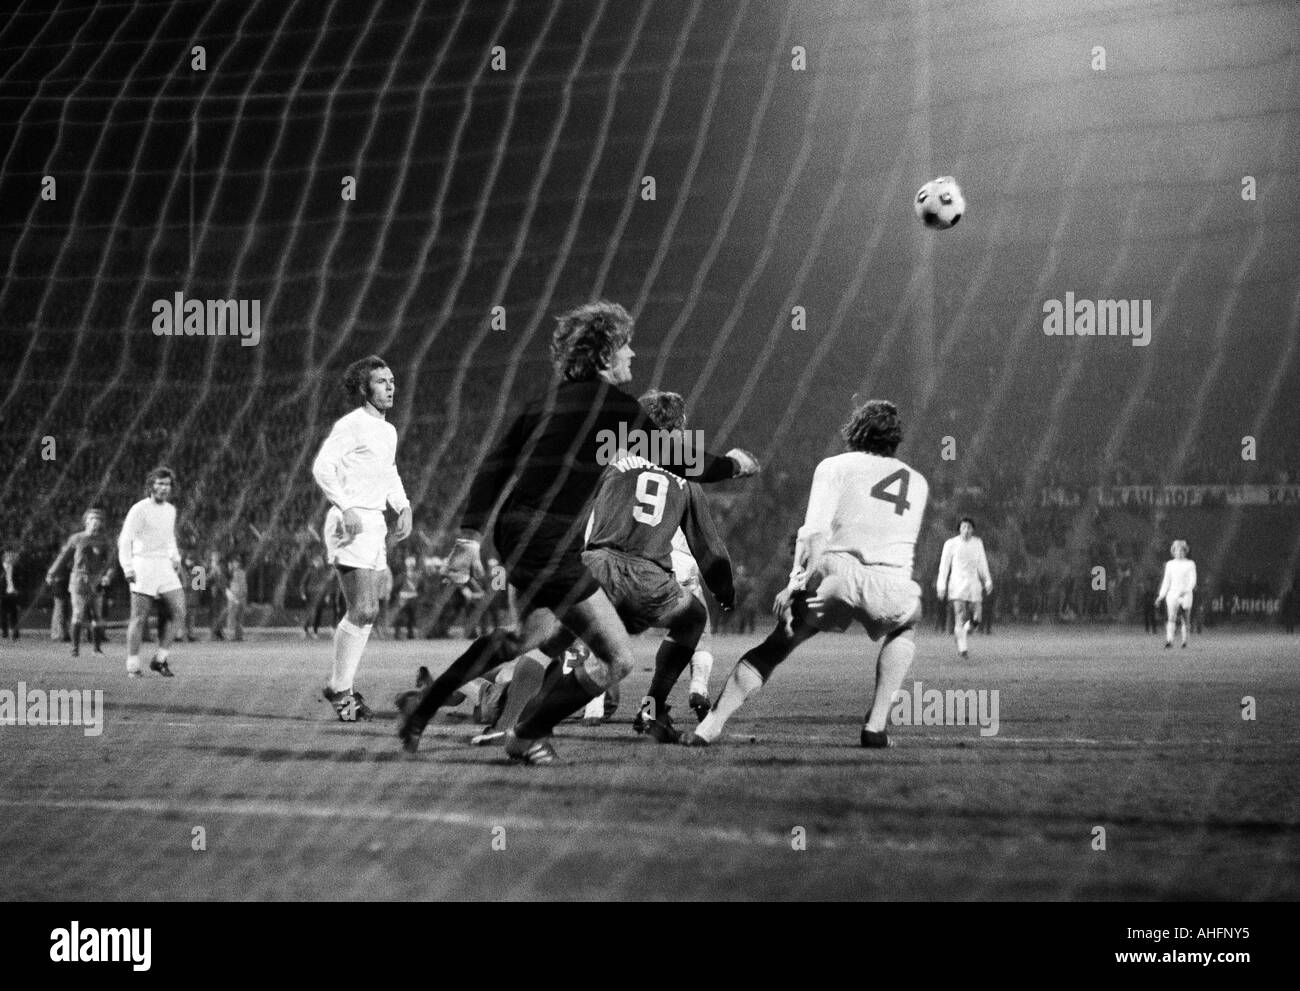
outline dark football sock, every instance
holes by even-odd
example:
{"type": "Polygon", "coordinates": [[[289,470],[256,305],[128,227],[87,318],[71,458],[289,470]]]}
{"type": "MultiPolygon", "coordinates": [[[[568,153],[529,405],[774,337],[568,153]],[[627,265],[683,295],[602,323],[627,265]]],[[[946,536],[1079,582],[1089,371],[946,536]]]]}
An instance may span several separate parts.
{"type": "Polygon", "coordinates": [[[418,721],[427,722],[455,691],[471,680],[512,659],[517,651],[518,641],[514,634],[498,632],[475,640],[468,649],[422,692],[414,717],[418,721]]]}
{"type": "Polygon", "coordinates": [[[648,694],[654,701],[656,715],[664,713],[668,696],[682,673],[689,664],[695,647],[681,644],[666,638],[659,646],[656,656],[655,668],[648,694]]]}
{"type": "Polygon", "coordinates": [[[585,707],[587,703],[599,693],[590,691],[575,676],[574,672],[568,672],[552,682],[549,688],[545,688],[524,708],[519,721],[514,728],[517,737],[524,739],[536,739],[547,736],[561,720],[585,707]]]}
{"type": "Polygon", "coordinates": [[[81,623],[73,623],[71,627],[72,641],[72,645],[74,650],[79,648],[81,640],[81,623]]]}
{"type": "Polygon", "coordinates": [[[761,643],[744,654],[741,659],[748,662],[762,678],[764,682],[768,680],[774,668],[791,654],[793,650],[792,642],[782,629],[778,628],[761,643]]]}

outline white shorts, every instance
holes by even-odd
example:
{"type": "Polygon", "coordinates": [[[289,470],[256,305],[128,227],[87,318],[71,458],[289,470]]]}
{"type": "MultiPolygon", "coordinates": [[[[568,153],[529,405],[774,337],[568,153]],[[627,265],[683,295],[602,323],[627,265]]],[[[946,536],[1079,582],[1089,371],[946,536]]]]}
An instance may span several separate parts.
{"type": "Polygon", "coordinates": [[[1175,597],[1166,597],[1166,603],[1167,615],[1170,620],[1176,620],[1180,608],[1184,610],[1189,614],[1192,608],[1193,598],[1193,592],[1185,592],[1181,596],[1175,597]]]}
{"type": "Polygon", "coordinates": [[[182,586],[176,569],[169,560],[157,558],[141,558],[137,557],[132,559],[132,569],[136,579],[130,584],[130,592],[156,598],[162,594],[180,590],[182,586]]]}
{"type": "Polygon", "coordinates": [[[387,528],[382,511],[359,509],[355,511],[361,518],[362,530],[350,538],[343,527],[343,513],[336,507],[331,507],[325,519],[324,536],[327,552],[327,560],[330,565],[376,570],[381,570],[386,562],[386,544],[387,528]]]}
{"type": "Polygon", "coordinates": [[[810,623],[821,630],[843,632],[855,621],[862,623],[873,641],[919,619],[921,606],[920,589],[916,582],[901,576],[891,569],[864,565],[853,555],[829,551],[820,558],[817,569],[810,574],[803,603],[804,613],[810,623]]]}

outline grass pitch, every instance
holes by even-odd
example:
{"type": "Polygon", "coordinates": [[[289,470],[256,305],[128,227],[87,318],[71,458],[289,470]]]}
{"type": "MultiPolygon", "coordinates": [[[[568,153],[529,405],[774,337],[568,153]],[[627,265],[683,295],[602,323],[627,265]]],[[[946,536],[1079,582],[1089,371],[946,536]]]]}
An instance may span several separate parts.
{"type": "MultiPolygon", "coordinates": [[[[974,639],[970,662],[957,659],[950,639],[923,632],[905,688],[999,691],[999,732],[983,737],[978,726],[897,726],[892,751],[864,751],[856,743],[874,672],[875,647],[865,637],[822,635],[803,647],[730,723],[724,741],[707,750],[660,746],[632,734],[629,721],[646,686],[657,640],[643,635],[615,722],[594,729],[566,722],[556,735],[563,766],[530,768],[508,764],[501,749],[465,746],[476,726],[453,711],[431,726],[415,759],[398,750],[391,696],[409,685],[420,662],[438,671],[463,648],[463,641],[371,642],[357,684],[381,715],[371,724],[341,725],[318,695],[330,663],[330,644],[255,634],[250,642],[183,645],[172,654],[176,678],[125,679],[120,633],[106,657],[68,658],[65,646],[34,638],[0,647],[0,689],[104,689],[104,729],[96,738],[73,726],[0,726],[0,870],[7,899],[1231,899],[1300,898],[1300,639],[1273,633],[1214,632],[1172,652],[1135,630],[1002,628],[974,639]],[[1255,719],[1243,719],[1244,697],[1254,698],[1255,719]]],[[[717,637],[714,696],[739,655],[758,637],[717,637]]],[[[679,726],[693,725],[682,683],[672,699],[679,726]]]]}

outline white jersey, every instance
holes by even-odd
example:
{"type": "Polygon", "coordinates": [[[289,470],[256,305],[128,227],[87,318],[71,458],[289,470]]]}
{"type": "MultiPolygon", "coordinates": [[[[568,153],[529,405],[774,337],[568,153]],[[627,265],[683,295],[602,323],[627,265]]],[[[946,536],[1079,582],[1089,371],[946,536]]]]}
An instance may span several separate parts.
{"type": "Polygon", "coordinates": [[[362,406],[337,421],[314,461],[312,470],[315,480],[332,504],[342,511],[353,509],[383,511],[387,504],[399,513],[410,505],[395,465],[397,438],[396,429],[384,419],[373,415],[362,406]]]}
{"type": "Polygon", "coordinates": [[[973,535],[967,540],[959,535],[949,539],[944,544],[936,586],[939,595],[955,601],[981,602],[984,592],[992,585],[989,569],[982,539],[973,535]]]}
{"type": "Polygon", "coordinates": [[[126,515],[118,540],[119,563],[125,573],[134,572],[133,559],[152,559],[179,564],[180,556],[175,537],[176,507],[168,502],[159,503],[150,498],[145,498],[133,505],[126,515]]]}
{"type": "Polygon", "coordinates": [[[692,581],[698,584],[701,580],[698,565],[690,551],[689,544],[682,530],[678,528],[672,539],[671,552],[671,559],[674,576],[679,583],[684,585],[692,581]]]}
{"type": "Polygon", "coordinates": [[[825,459],[815,471],[805,522],[799,531],[799,540],[805,543],[814,534],[826,535],[826,551],[843,551],[859,559],[863,564],[896,569],[910,581],[915,548],[928,496],[928,484],[922,475],[898,459],[853,451],[825,459]]]}
{"type": "Polygon", "coordinates": [[[1166,562],[1162,584],[1157,597],[1176,601],[1193,592],[1196,584],[1196,567],[1192,560],[1185,558],[1181,559],[1172,559],[1166,562]]]}

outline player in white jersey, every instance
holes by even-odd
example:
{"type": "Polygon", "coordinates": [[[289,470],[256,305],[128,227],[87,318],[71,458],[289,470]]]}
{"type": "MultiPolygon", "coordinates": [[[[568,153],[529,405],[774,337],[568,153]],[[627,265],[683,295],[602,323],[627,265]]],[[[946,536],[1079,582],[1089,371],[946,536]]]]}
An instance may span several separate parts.
{"type": "Polygon", "coordinates": [[[1171,648],[1179,617],[1181,612],[1182,624],[1181,648],[1186,648],[1188,643],[1189,624],[1193,601],[1193,594],[1197,579],[1195,563],[1188,557],[1189,549],[1186,541],[1180,539],[1173,542],[1171,546],[1172,559],[1166,562],[1162,584],[1155,600],[1157,609],[1163,600],[1166,604],[1167,616],[1165,649],[1171,648]]]}
{"type": "Polygon", "coordinates": [[[971,517],[963,517],[959,524],[959,535],[948,539],[943,547],[936,587],[939,601],[951,600],[953,606],[954,626],[953,630],[959,655],[964,658],[968,657],[968,633],[979,627],[982,619],[982,598],[993,590],[985,549],[981,539],[974,535],[975,524],[971,517]]]}
{"type": "Polygon", "coordinates": [[[150,665],[151,670],[165,677],[174,676],[167,661],[176,630],[184,628],[185,602],[178,570],[181,558],[175,537],[176,508],[170,503],[175,487],[174,473],[168,467],[160,466],[151,471],[146,479],[147,497],[133,505],[125,518],[118,540],[119,563],[131,590],[131,611],[127,635],[127,674],[133,678],[141,675],[140,650],[144,625],[155,602],[161,600],[165,608],[159,623],[159,648],[150,665]]]}
{"type": "Polygon", "coordinates": [[[343,386],[358,408],[336,421],[313,464],[313,477],[331,504],[323,526],[328,561],[338,572],[348,612],[335,628],[333,669],[323,693],[344,723],[374,716],[352,684],[378,611],[380,579],[386,564],[388,529],[383,512],[389,507],[398,514],[392,542],[404,540],[411,532],[412,511],[394,462],[398,435],[385,416],[393,404],[395,385],[393,373],[382,359],[373,355],[354,362],[344,373],[343,386]]]}
{"type": "Polygon", "coordinates": [[[874,697],[859,738],[863,747],[891,747],[886,727],[890,706],[912,662],[915,650],[913,626],[921,614],[919,586],[912,580],[913,556],[928,496],[928,483],[919,473],[893,456],[903,436],[896,406],[886,400],[870,400],[857,407],[842,430],[849,452],[823,460],[816,469],[804,525],[799,529],[789,585],[775,598],[774,609],[779,624],[764,642],[741,657],[711,711],[695,731],[682,738],[687,746],[707,745],[718,739],[728,718],[771,677],[773,670],[799,645],[820,631],[843,631],[855,620],[863,624],[872,640],[884,638],[877,660],[874,697]]]}

